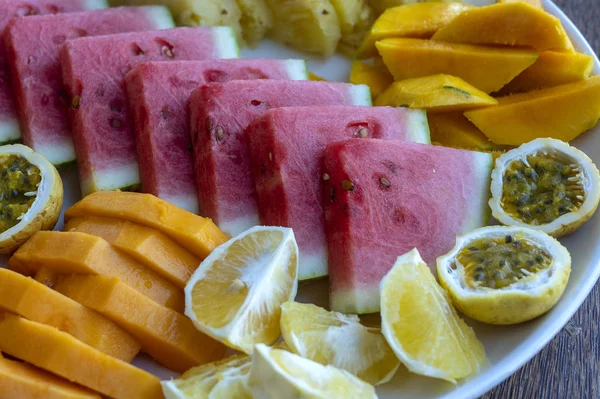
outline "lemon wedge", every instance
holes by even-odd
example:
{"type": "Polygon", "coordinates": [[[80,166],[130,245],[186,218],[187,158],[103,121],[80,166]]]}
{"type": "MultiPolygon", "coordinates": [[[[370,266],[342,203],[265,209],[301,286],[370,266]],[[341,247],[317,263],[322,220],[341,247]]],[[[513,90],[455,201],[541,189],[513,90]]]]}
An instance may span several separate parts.
{"type": "Polygon", "coordinates": [[[395,264],[381,282],[381,302],[382,332],[399,359],[411,372],[442,379],[455,383],[459,379],[465,378],[477,372],[485,360],[485,352],[483,346],[478,340],[473,330],[459,317],[451,303],[446,292],[439,285],[416,249],[414,249],[398,258],[395,264]]]}
{"type": "Polygon", "coordinates": [[[249,384],[254,399],[278,399],[287,398],[310,399],[331,399],[335,398],[354,399],[362,399],[377,398],[373,386],[345,371],[332,366],[325,366],[284,350],[270,348],[262,344],[257,344],[252,357],[252,364],[249,379],[249,384]]]}
{"type": "Polygon", "coordinates": [[[292,229],[286,228],[257,226],[242,233],[216,248],[200,265],[189,280],[185,288],[185,313],[200,331],[222,342],[232,348],[250,354],[255,344],[259,343],[272,344],[280,337],[280,317],[282,304],[295,298],[297,286],[298,249],[292,229]]]}
{"type": "Polygon", "coordinates": [[[438,275],[441,285],[447,289],[456,307],[467,316],[480,321],[492,324],[513,324],[530,320],[545,313],[555,305],[563,293],[569,278],[571,267],[571,259],[567,250],[558,241],[542,231],[521,227],[489,226],[458,237],[455,248],[437,260],[438,275]]]}
{"type": "Polygon", "coordinates": [[[331,312],[311,304],[303,304],[295,302],[288,302],[282,305],[281,330],[285,341],[292,352],[321,364],[334,366],[345,370],[373,385],[381,384],[390,380],[399,366],[399,361],[382,334],[380,329],[363,326],[357,315],[346,315],[336,312],[331,312]]]}

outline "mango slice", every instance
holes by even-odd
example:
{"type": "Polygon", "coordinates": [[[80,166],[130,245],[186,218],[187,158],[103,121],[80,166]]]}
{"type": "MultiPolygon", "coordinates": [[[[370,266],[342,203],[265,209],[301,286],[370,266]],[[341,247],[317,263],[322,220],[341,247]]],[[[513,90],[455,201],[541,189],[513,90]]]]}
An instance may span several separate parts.
{"type": "Polygon", "coordinates": [[[409,79],[394,83],[375,100],[375,106],[395,106],[426,109],[432,112],[439,112],[462,111],[470,109],[496,105],[497,101],[485,93],[470,85],[461,79],[453,76],[440,74],[421,78],[409,79]]]}
{"type": "Polygon", "coordinates": [[[559,19],[537,8],[522,2],[498,4],[472,9],[464,12],[455,18],[446,26],[433,35],[433,40],[473,44],[521,46],[532,47],[541,51],[548,50],[566,50],[573,51],[573,47],[559,19]]]}
{"type": "Polygon", "coordinates": [[[120,281],[118,278],[102,276],[90,276],[72,275],[59,277],[54,286],[56,290],[76,301],[95,310],[116,322],[139,340],[142,344],[143,350],[151,356],[159,363],[175,371],[183,372],[194,366],[221,359],[225,353],[226,347],[222,344],[203,334],[196,329],[190,319],[179,313],[155,303],[120,281]]]}
{"type": "Polygon", "coordinates": [[[309,80],[314,81],[325,81],[325,79],[320,76],[309,71],[308,74],[309,80]]]}
{"type": "Polygon", "coordinates": [[[400,80],[421,77],[443,73],[459,77],[468,83],[487,93],[498,91],[522,72],[535,63],[538,57],[538,51],[531,49],[503,48],[488,46],[478,46],[419,39],[393,38],[376,42],[377,48],[382,57],[385,64],[396,80],[400,80]]]}
{"type": "Polygon", "coordinates": [[[0,313],[0,350],[12,356],[25,361],[59,376],[110,397],[117,399],[163,399],[160,380],[149,373],[99,351],[69,335],[53,327],[34,322],[9,313],[0,313]]]}
{"type": "Polygon", "coordinates": [[[54,399],[101,399],[100,395],[92,391],[69,382],[35,367],[21,362],[7,359],[0,356],[0,398],[13,399],[29,399],[33,398],[54,399]]]}
{"type": "Polygon", "coordinates": [[[430,132],[432,142],[448,147],[489,152],[497,150],[504,150],[505,148],[492,142],[480,131],[460,112],[429,114],[428,117],[430,132]]]}
{"type": "Polygon", "coordinates": [[[543,9],[542,1],[540,0],[498,0],[498,3],[502,4],[507,3],[511,3],[522,2],[530,5],[537,8],[542,9],[543,9]]]}
{"type": "Polygon", "coordinates": [[[9,268],[25,275],[32,275],[44,267],[60,274],[98,274],[119,277],[127,284],[158,303],[182,312],[184,308],[184,298],[183,293],[180,289],[151,270],[145,268],[133,259],[120,253],[102,238],[83,233],[74,232],[40,231],[33,236],[25,245],[21,246],[9,260],[9,268]]]}
{"type": "Polygon", "coordinates": [[[393,83],[393,77],[384,66],[373,66],[357,60],[352,63],[349,81],[354,84],[364,84],[370,87],[372,97],[375,98],[381,94],[388,87],[393,83]]]}
{"type": "Polygon", "coordinates": [[[218,246],[228,240],[229,236],[220,230],[210,219],[199,216],[175,206],[150,194],[145,194],[129,192],[111,191],[100,191],[86,197],[68,209],[65,213],[65,222],[74,217],[99,216],[119,218],[157,229],[170,237],[195,255],[203,259],[218,246]]]}
{"type": "Polygon", "coordinates": [[[139,262],[175,284],[180,288],[184,288],[187,281],[193,272],[197,268],[201,261],[198,257],[194,255],[157,230],[133,223],[117,219],[90,216],[85,218],[73,218],[65,226],[65,231],[73,231],[85,233],[101,237],[115,247],[135,259],[139,262]]]}
{"type": "Polygon", "coordinates": [[[429,38],[438,30],[446,25],[461,13],[472,8],[472,6],[458,2],[423,2],[388,8],[375,22],[366,36],[357,52],[357,57],[361,59],[370,58],[378,54],[375,45],[376,41],[386,38],[398,37],[421,38],[429,38]]]}
{"type": "Polygon", "coordinates": [[[132,362],[141,347],[134,338],[110,320],[61,294],[34,280],[9,270],[0,268],[0,309],[14,313],[33,321],[49,325],[67,333],[102,352],[127,362],[132,362]]]}
{"type": "Polygon", "coordinates": [[[514,79],[499,92],[500,95],[507,95],[513,93],[519,93],[548,88],[587,79],[591,74],[593,67],[593,57],[584,54],[576,53],[547,51],[540,53],[537,61],[514,79]]]}
{"type": "Polygon", "coordinates": [[[519,145],[540,137],[549,137],[566,141],[571,141],[585,131],[595,126],[600,116],[600,76],[595,76],[585,80],[542,90],[499,98],[497,106],[488,109],[474,110],[465,113],[468,119],[473,123],[489,138],[496,144],[519,145]]]}

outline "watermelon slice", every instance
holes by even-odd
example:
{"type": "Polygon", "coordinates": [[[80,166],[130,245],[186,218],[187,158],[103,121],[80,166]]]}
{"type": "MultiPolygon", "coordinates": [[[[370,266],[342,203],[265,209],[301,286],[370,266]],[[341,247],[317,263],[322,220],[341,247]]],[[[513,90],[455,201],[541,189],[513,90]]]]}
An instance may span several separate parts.
{"type": "Polygon", "coordinates": [[[296,80],[307,79],[305,61],[291,60],[236,59],[238,60],[225,60],[164,62],[154,62],[143,64],[131,71],[125,78],[129,103],[135,125],[135,133],[142,191],[153,194],[191,212],[198,213],[198,202],[193,170],[193,157],[189,150],[191,143],[189,135],[189,116],[187,110],[187,104],[192,90],[205,83],[247,79],[289,79],[296,80]]]}
{"type": "MultiPolygon", "coordinates": [[[[67,12],[71,12],[103,8],[107,7],[106,0],[12,0],[10,1],[0,2],[0,31],[3,31],[10,21],[16,18],[24,16],[53,14],[67,12]]],[[[13,100],[10,83],[9,69],[7,63],[6,51],[4,47],[0,45],[0,144],[19,141],[21,137],[16,109],[13,100]]]]}
{"type": "Polygon", "coordinates": [[[161,6],[150,6],[146,7],[130,7],[53,15],[35,16],[16,19],[10,22],[4,33],[12,84],[24,143],[43,155],[55,165],[73,161],[75,157],[67,112],[68,104],[62,83],[59,55],[60,46],[65,40],[82,36],[90,36],[129,31],[139,31],[171,27],[173,22],[167,9],[161,6]]]}
{"type": "Polygon", "coordinates": [[[370,105],[371,101],[369,87],[362,85],[339,83],[304,81],[264,80],[247,80],[207,84],[193,91],[190,101],[191,123],[191,136],[195,154],[195,168],[200,214],[212,218],[227,234],[236,235],[260,223],[244,133],[247,126],[270,108],[286,106],[330,105],[370,105]]]}
{"type": "Polygon", "coordinates": [[[490,194],[492,154],[403,142],[365,139],[361,140],[349,140],[328,145],[324,153],[322,166],[329,179],[324,181],[323,198],[329,259],[330,305],[333,310],[346,313],[370,313],[379,311],[379,283],[393,265],[397,257],[417,247],[424,260],[432,266],[437,257],[447,253],[455,244],[456,235],[487,225],[490,217],[490,211],[487,204],[490,194]]]}
{"type": "Polygon", "coordinates": [[[233,31],[227,27],[206,28],[178,28],[159,31],[147,31],[76,39],[66,42],[61,51],[64,84],[73,104],[69,111],[72,123],[73,138],[77,157],[82,194],[87,195],[98,190],[136,189],[140,182],[132,117],[130,115],[124,78],[131,69],[145,62],[156,61],[200,60],[237,57],[239,52],[233,31]],[[110,54],[99,58],[97,54],[110,54]]]}
{"type": "Polygon", "coordinates": [[[299,280],[327,276],[327,254],[321,193],[321,157],[327,143],[355,138],[367,138],[395,139],[430,144],[429,131],[425,111],[405,108],[341,106],[297,107],[271,109],[247,128],[246,133],[248,141],[251,169],[257,194],[257,201],[261,224],[293,228],[300,251],[299,280]]]}

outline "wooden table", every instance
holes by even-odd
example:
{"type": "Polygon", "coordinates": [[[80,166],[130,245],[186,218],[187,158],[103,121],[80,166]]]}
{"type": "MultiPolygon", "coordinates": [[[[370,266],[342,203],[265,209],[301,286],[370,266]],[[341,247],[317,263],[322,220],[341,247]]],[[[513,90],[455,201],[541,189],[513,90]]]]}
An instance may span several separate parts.
{"type": "MultiPolygon", "coordinates": [[[[541,352],[510,378],[482,397],[484,399],[600,399],[600,284],[597,284],[587,299],[569,323],[541,352]]],[[[600,0],[554,0],[579,28],[595,50],[596,54],[600,54],[600,0]]]]}

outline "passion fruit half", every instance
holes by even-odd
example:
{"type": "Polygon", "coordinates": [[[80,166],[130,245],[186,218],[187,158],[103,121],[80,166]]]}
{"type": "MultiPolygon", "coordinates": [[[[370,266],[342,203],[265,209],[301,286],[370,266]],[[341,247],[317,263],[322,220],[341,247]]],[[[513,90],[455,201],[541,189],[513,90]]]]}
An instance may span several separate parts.
{"type": "Polygon", "coordinates": [[[519,227],[491,226],[476,230],[468,234],[458,237],[454,249],[447,254],[436,259],[439,282],[448,292],[456,308],[469,317],[486,323],[502,325],[521,323],[535,318],[549,311],[561,297],[567,284],[571,269],[571,259],[567,250],[554,238],[539,230],[519,227]]]}
{"type": "Polygon", "coordinates": [[[48,230],[54,228],[61,212],[63,199],[63,185],[59,174],[55,167],[45,158],[24,145],[17,144],[0,146],[0,254],[8,254],[12,252],[39,230],[48,230]]]}
{"type": "Polygon", "coordinates": [[[496,158],[495,167],[492,173],[491,196],[489,203],[494,218],[504,225],[534,228],[545,232],[555,237],[570,234],[590,219],[596,210],[600,201],[600,173],[590,158],[581,151],[560,140],[545,138],[533,140],[496,158]]]}

